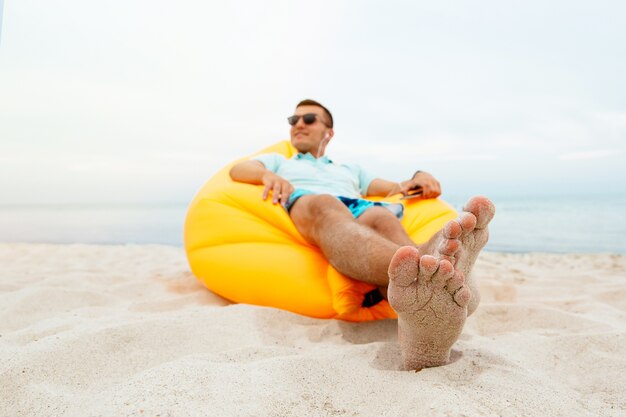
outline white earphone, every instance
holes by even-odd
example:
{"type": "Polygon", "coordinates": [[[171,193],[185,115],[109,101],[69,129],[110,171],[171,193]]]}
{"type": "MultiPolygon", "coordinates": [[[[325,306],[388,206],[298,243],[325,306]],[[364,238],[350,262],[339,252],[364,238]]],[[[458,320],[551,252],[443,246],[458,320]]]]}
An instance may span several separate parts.
{"type": "Polygon", "coordinates": [[[330,135],[328,132],[320,142],[318,148],[318,155],[320,154],[322,147],[323,145],[324,147],[324,143],[329,141],[330,139],[330,135]]]}

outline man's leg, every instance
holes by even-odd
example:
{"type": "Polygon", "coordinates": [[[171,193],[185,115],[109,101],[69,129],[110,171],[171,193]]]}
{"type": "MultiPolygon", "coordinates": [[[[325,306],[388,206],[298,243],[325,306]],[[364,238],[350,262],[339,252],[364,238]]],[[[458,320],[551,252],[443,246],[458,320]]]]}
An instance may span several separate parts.
{"type": "MultiPolygon", "coordinates": [[[[336,198],[330,195],[305,195],[297,200],[291,208],[290,214],[298,231],[310,242],[320,248],[327,259],[338,271],[352,278],[384,287],[389,284],[388,271],[392,256],[402,246],[415,246],[398,220],[391,212],[381,207],[370,208],[355,220],[349,210],[336,198]]],[[[478,197],[470,200],[465,207],[466,211],[457,219],[449,222],[427,242],[419,246],[420,255],[428,254],[448,260],[459,268],[464,275],[468,276],[478,254],[488,239],[487,226],[495,210],[492,203],[484,197],[478,197]]]]}
{"type": "Polygon", "coordinates": [[[411,369],[442,365],[448,362],[451,347],[461,333],[468,311],[472,311],[471,300],[479,294],[473,284],[465,285],[465,278],[488,237],[487,226],[496,211],[493,204],[485,197],[475,197],[469,201],[459,219],[448,222],[431,240],[417,249],[412,245],[402,247],[375,232],[375,228],[357,223],[345,206],[331,195],[309,195],[300,198],[292,207],[291,216],[301,234],[312,243],[320,247],[331,264],[341,272],[353,278],[383,286],[388,283],[388,294],[389,302],[398,314],[398,331],[405,367],[411,369]]]}
{"type": "MultiPolygon", "coordinates": [[[[367,209],[356,219],[357,223],[361,224],[368,227],[385,238],[401,246],[415,246],[415,244],[409,236],[396,215],[386,208],[378,206],[367,209]]],[[[382,297],[386,299],[387,297],[388,284],[383,286],[379,286],[379,290],[382,297]]]]}
{"type": "Polygon", "coordinates": [[[408,245],[415,245],[400,222],[396,215],[386,208],[377,206],[368,209],[356,219],[357,223],[367,226],[385,238],[399,245],[405,246],[408,245]]]}
{"type": "Polygon", "coordinates": [[[344,204],[336,198],[330,195],[306,195],[301,197],[295,202],[290,211],[290,215],[297,229],[307,241],[319,247],[329,263],[342,273],[352,278],[379,286],[386,287],[388,283],[388,271],[389,263],[394,254],[402,245],[385,238],[373,228],[357,222],[344,204]]]}
{"type": "MultiPolygon", "coordinates": [[[[456,220],[447,223],[443,229],[425,243],[419,246],[420,255],[432,255],[439,259],[445,259],[451,262],[453,266],[464,274],[466,283],[472,292],[472,297],[468,306],[468,317],[476,310],[480,301],[480,293],[471,272],[478,255],[488,240],[488,224],[493,217],[495,209],[492,203],[484,197],[476,197],[469,200],[463,209],[464,213],[456,220]]],[[[403,246],[415,246],[397,218],[393,213],[382,207],[373,207],[364,212],[356,221],[360,223],[366,225],[389,240],[403,246]]],[[[382,293],[386,295],[386,288],[381,287],[382,293]]]]}

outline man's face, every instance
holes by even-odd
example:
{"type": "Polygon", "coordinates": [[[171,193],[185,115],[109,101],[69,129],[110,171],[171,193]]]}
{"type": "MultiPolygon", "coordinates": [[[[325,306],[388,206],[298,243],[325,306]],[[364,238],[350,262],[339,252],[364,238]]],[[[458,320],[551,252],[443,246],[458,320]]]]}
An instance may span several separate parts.
{"type": "Polygon", "coordinates": [[[307,114],[312,113],[317,115],[315,122],[309,125],[305,124],[302,117],[292,126],[290,131],[292,144],[299,152],[304,153],[310,152],[314,156],[318,157],[323,155],[324,147],[333,135],[333,130],[325,125],[330,122],[323,109],[317,106],[311,105],[304,105],[297,108],[294,114],[301,116],[307,114]],[[323,141],[324,143],[320,146],[323,141]]]}

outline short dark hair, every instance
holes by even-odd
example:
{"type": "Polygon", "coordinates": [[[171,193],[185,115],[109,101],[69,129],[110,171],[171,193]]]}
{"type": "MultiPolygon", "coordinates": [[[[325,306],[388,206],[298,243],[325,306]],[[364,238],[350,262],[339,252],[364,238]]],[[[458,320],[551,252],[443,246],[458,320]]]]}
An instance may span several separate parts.
{"type": "Polygon", "coordinates": [[[328,109],[317,101],[310,99],[305,99],[298,103],[296,107],[297,108],[301,106],[308,105],[318,106],[318,107],[322,108],[328,117],[330,121],[328,126],[332,129],[334,124],[332,115],[328,109]]]}

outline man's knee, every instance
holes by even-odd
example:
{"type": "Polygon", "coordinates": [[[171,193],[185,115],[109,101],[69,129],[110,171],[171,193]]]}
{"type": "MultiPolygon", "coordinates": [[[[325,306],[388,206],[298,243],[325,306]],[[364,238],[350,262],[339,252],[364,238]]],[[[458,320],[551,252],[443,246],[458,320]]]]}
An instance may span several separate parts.
{"type": "Polygon", "coordinates": [[[327,232],[329,227],[335,227],[343,221],[353,221],[353,217],[350,212],[337,198],[330,195],[321,194],[323,195],[306,195],[301,197],[295,202],[290,211],[290,216],[296,227],[305,239],[311,243],[320,246],[322,236],[327,232]]]}
{"type": "Polygon", "coordinates": [[[348,212],[347,208],[335,197],[329,194],[317,194],[315,195],[306,195],[299,198],[294,204],[292,210],[292,214],[296,214],[300,217],[306,217],[312,220],[321,219],[333,212],[343,213],[348,212]]]}

